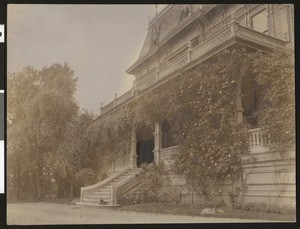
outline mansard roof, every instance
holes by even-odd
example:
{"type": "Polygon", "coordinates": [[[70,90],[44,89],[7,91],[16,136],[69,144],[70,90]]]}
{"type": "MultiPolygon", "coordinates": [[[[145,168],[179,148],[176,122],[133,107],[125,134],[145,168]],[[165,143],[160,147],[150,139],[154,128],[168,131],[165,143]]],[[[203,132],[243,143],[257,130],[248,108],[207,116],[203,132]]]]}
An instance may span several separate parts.
{"type": "Polygon", "coordinates": [[[132,69],[138,63],[139,63],[148,56],[152,54],[160,43],[165,40],[172,30],[174,30],[178,25],[181,19],[182,19],[183,13],[190,14],[198,10],[202,10],[203,5],[197,4],[190,5],[182,4],[175,5],[169,5],[156,15],[149,23],[148,31],[143,45],[138,59],[126,72],[130,73],[132,69]]]}
{"type": "Polygon", "coordinates": [[[158,35],[157,40],[160,41],[175,27],[176,27],[178,19],[179,19],[180,12],[184,5],[170,5],[167,7],[154,18],[152,20],[149,25],[148,32],[141,51],[140,54],[139,59],[140,59],[149,53],[152,44],[153,38],[157,35],[158,35]]]}

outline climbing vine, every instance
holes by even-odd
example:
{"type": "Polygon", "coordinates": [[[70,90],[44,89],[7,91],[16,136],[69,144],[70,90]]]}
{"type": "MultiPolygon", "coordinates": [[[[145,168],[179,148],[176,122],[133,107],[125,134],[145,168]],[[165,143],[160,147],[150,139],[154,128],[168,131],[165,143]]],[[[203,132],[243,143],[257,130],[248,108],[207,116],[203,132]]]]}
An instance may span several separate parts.
{"type": "Polygon", "coordinates": [[[241,172],[241,155],[248,153],[249,125],[245,122],[237,122],[237,105],[238,87],[241,81],[241,75],[249,74],[256,75],[253,79],[263,91],[261,118],[259,124],[263,129],[267,145],[283,149],[294,143],[294,72],[293,53],[291,49],[279,50],[272,53],[252,52],[238,47],[238,48],[221,52],[203,63],[175,77],[165,84],[143,95],[138,95],[134,102],[98,119],[90,131],[98,132],[93,141],[99,141],[99,148],[107,153],[112,152],[117,154],[130,152],[130,135],[133,128],[140,128],[144,125],[153,126],[155,122],[161,122],[166,119],[172,124],[174,136],[180,144],[179,149],[174,158],[174,168],[176,172],[183,174],[188,182],[198,193],[203,194],[208,201],[219,188],[220,181],[227,179],[234,182],[239,179],[241,172]]]}
{"type": "Polygon", "coordinates": [[[184,79],[181,81],[178,96],[182,104],[178,107],[180,118],[177,124],[178,132],[181,144],[178,152],[175,156],[175,169],[179,172],[184,174],[187,180],[198,193],[204,195],[208,201],[213,195],[219,188],[220,181],[224,181],[224,179],[237,180],[241,170],[241,155],[248,152],[248,137],[247,124],[237,122],[236,104],[237,92],[237,83],[240,77],[241,71],[246,71],[248,64],[243,61],[247,58],[242,49],[237,50],[225,51],[209,61],[201,65],[184,75],[184,79]]]}
{"type": "Polygon", "coordinates": [[[263,102],[260,113],[261,118],[259,125],[263,129],[264,143],[269,149],[281,152],[285,151],[287,149],[295,146],[295,92],[294,51],[293,47],[284,47],[270,53],[257,52],[249,56],[253,64],[253,71],[256,76],[255,80],[262,90],[263,102]]]}
{"type": "Polygon", "coordinates": [[[102,157],[109,157],[113,159],[121,157],[130,153],[130,140],[132,128],[132,121],[131,114],[127,107],[123,107],[119,109],[108,114],[101,116],[90,125],[86,133],[89,137],[91,144],[94,144],[96,149],[102,157]]]}

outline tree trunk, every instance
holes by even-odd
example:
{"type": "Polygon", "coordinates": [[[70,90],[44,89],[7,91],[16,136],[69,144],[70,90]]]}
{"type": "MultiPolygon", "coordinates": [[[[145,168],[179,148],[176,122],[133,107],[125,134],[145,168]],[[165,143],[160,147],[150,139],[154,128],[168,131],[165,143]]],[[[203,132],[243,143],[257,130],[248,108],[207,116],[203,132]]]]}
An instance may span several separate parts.
{"type": "Polygon", "coordinates": [[[191,203],[191,208],[195,207],[194,206],[194,194],[193,183],[192,181],[192,185],[190,185],[191,200],[190,205],[191,203]]]}
{"type": "Polygon", "coordinates": [[[20,199],[20,182],[21,184],[20,177],[20,170],[18,160],[16,164],[16,169],[15,169],[13,181],[14,185],[14,195],[13,199],[17,201],[21,200],[20,199]]]}
{"type": "Polygon", "coordinates": [[[37,188],[37,199],[39,200],[43,200],[45,197],[44,189],[43,184],[44,181],[43,176],[43,160],[39,154],[38,152],[37,155],[37,172],[36,176],[37,188]]]}
{"type": "Polygon", "coordinates": [[[70,184],[71,182],[70,189],[70,198],[72,198],[73,200],[74,196],[74,185],[72,179],[71,181],[70,184]]]}
{"type": "Polygon", "coordinates": [[[65,197],[65,193],[64,195],[66,188],[67,190],[67,186],[65,180],[59,177],[60,176],[55,176],[56,184],[57,182],[56,198],[60,198],[65,197]]]}

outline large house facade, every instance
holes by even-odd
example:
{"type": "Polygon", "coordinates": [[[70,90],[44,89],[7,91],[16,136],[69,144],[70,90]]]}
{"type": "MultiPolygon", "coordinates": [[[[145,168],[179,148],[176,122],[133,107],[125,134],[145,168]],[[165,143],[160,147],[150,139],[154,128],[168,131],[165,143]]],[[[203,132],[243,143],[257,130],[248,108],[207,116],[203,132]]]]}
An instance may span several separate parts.
{"type": "MultiPolygon", "coordinates": [[[[100,117],[105,116],[155,89],[167,84],[173,78],[209,59],[223,50],[237,46],[243,46],[257,50],[270,50],[288,43],[294,43],[293,5],[285,4],[183,4],[179,5],[168,5],[159,12],[149,21],[148,32],[138,59],[127,69],[127,73],[135,76],[135,80],[131,89],[119,97],[116,95],[113,101],[100,108],[100,117]]],[[[238,88],[239,94],[236,101],[236,117],[238,122],[246,120],[251,124],[250,135],[250,155],[256,158],[255,164],[246,162],[247,154],[243,166],[243,176],[247,176],[247,190],[244,194],[244,201],[249,202],[257,201],[295,204],[295,149],[289,150],[287,159],[280,159],[276,152],[271,152],[263,146],[260,131],[256,126],[257,120],[256,110],[260,102],[260,95],[251,84],[251,79],[245,75],[238,88]],[[278,171],[281,165],[289,165],[288,169],[278,171]]],[[[120,194],[127,192],[133,192],[139,188],[135,176],[141,164],[163,161],[167,164],[171,162],[172,155],[178,147],[175,143],[168,141],[168,128],[166,124],[157,122],[147,130],[143,130],[143,138],[140,137],[141,131],[137,130],[132,131],[131,146],[131,151],[129,156],[114,161],[109,170],[110,176],[100,183],[90,186],[81,188],[81,200],[79,204],[98,205],[100,199],[105,200],[110,205],[117,205],[120,194]]],[[[174,185],[186,185],[184,177],[172,174],[174,185]]],[[[185,193],[189,192],[187,187],[185,193]]]]}

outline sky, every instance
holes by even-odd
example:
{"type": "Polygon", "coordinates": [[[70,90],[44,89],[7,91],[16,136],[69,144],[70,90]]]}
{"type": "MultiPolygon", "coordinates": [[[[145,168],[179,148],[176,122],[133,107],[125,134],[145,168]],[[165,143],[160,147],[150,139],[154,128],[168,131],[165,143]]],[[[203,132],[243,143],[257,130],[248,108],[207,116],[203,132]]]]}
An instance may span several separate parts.
{"type": "MultiPolygon", "coordinates": [[[[32,66],[38,69],[57,63],[67,62],[78,78],[76,98],[81,109],[91,111],[95,114],[99,114],[101,101],[105,104],[113,100],[115,93],[122,94],[131,88],[134,77],[125,72],[137,59],[141,50],[147,31],[149,17],[153,17],[155,13],[155,5],[53,5],[21,4],[16,5],[10,4],[8,8],[7,43],[8,47],[7,68],[9,73],[19,72],[26,66],[32,66]]],[[[160,5],[158,11],[165,6],[160,5]]]]}

